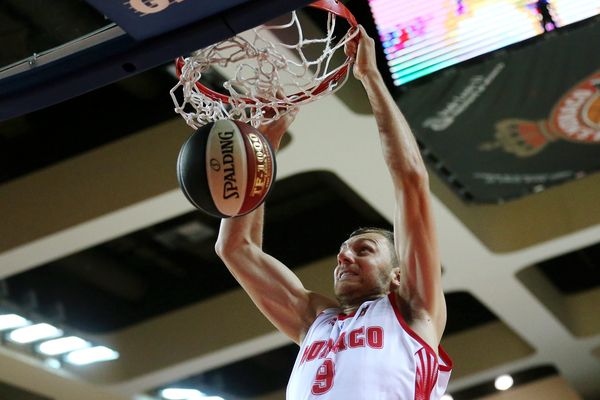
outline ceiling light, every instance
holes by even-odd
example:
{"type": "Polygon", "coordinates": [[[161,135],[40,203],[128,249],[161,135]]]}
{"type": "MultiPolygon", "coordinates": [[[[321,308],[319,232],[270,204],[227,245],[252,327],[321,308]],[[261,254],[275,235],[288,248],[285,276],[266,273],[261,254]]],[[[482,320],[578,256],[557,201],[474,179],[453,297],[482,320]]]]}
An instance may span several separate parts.
{"type": "Polygon", "coordinates": [[[196,389],[182,388],[168,388],[161,390],[160,394],[162,398],[169,400],[225,400],[221,397],[217,396],[208,396],[202,392],[196,389]]]}
{"type": "Polygon", "coordinates": [[[44,359],[44,364],[50,368],[55,369],[60,369],[62,365],[60,361],[54,358],[49,358],[45,360],[44,359]]]}
{"type": "Polygon", "coordinates": [[[183,388],[168,388],[161,390],[161,395],[164,399],[171,400],[194,400],[199,399],[206,400],[205,394],[200,391],[195,389],[183,388]]]}
{"type": "Polygon", "coordinates": [[[38,347],[38,351],[46,355],[52,356],[65,353],[76,350],[89,347],[91,346],[90,342],[84,340],[84,339],[74,336],[70,336],[51,340],[41,343],[38,347]]]}
{"type": "Polygon", "coordinates": [[[8,340],[22,344],[31,343],[39,340],[57,337],[62,335],[63,331],[47,323],[41,323],[32,325],[19,328],[9,333],[8,340]]]}
{"type": "Polygon", "coordinates": [[[495,381],[495,386],[497,390],[503,391],[508,389],[513,386],[514,380],[513,382],[513,378],[509,375],[502,375],[498,377],[497,377],[495,381]]]}
{"type": "Polygon", "coordinates": [[[76,365],[85,365],[97,362],[114,360],[119,358],[119,353],[107,347],[103,346],[96,346],[94,347],[86,348],[70,352],[65,358],[65,361],[71,364],[76,365]]]}
{"type": "Polygon", "coordinates": [[[31,324],[30,321],[16,314],[5,314],[0,316],[0,331],[11,329],[19,328],[31,324]]]}

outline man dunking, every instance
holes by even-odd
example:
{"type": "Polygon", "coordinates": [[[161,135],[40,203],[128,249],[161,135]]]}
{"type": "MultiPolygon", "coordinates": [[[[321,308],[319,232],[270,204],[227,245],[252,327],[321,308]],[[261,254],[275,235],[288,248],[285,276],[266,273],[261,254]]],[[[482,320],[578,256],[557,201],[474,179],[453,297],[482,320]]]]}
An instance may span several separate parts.
{"type": "MultiPolygon", "coordinates": [[[[263,206],[248,215],[222,220],[216,250],[231,272],[261,311],[278,329],[301,346],[287,389],[287,400],[323,399],[350,400],[433,400],[442,397],[449,379],[452,362],[439,345],[446,322],[446,306],[441,284],[441,267],[430,201],[427,172],[410,128],[387,90],[376,65],[374,42],[360,25],[360,40],[350,42],[346,47],[346,53],[355,59],[353,70],[355,78],[362,82],[372,106],[379,132],[384,158],[390,172],[395,190],[396,204],[393,233],[377,229],[356,230],[340,247],[334,272],[334,289],[337,300],[307,290],[296,276],[283,264],[262,251],[263,206]]],[[[261,129],[276,149],[293,117],[286,117],[261,129]]]]}

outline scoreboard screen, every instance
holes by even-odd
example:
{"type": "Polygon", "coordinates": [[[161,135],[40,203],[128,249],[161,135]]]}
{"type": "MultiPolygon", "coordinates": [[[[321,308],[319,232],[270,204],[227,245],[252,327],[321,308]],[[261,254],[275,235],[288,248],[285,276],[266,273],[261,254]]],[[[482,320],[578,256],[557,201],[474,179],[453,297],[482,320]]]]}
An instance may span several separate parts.
{"type": "Polygon", "coordinates": [[[600,0],[544,0],[540,1],[506,0],[368,0],[394,86],[399,86],[458,63],[530,38],[541,34],[588,18],[600,14],[600,0]]]}

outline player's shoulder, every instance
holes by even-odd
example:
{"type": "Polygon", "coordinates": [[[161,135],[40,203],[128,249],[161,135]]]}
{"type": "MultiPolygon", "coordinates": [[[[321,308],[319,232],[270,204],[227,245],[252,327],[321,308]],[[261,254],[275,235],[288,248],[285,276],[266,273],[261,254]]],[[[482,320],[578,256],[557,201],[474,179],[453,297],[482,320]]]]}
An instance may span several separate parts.
{"type": "Polygon", "coordinates": [[[340,305],[338,301],[328,296],[315,292],[309,292],[310,300],[310,308],[313,310],[309,312],[313,315],[314,319],[318,316],[324,311],[329,310],[339,309],[340,305]]]}

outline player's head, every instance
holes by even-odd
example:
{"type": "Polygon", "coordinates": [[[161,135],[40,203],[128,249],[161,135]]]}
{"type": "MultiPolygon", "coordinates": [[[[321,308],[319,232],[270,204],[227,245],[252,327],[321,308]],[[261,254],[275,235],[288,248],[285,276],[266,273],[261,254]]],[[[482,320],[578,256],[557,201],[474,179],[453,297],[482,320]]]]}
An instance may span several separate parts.
{"type": "Polygon", "coordinates": [[[341,245],[337,260],[337,266],[334,272],[334,288],[336,296],[341,303],[345,303],[377,296],[385,295],[399,285],[400,263],[395,249],[393,233],[387,230],[378,228],[362,228],[353,232],[347,240],[341,245]]]}

